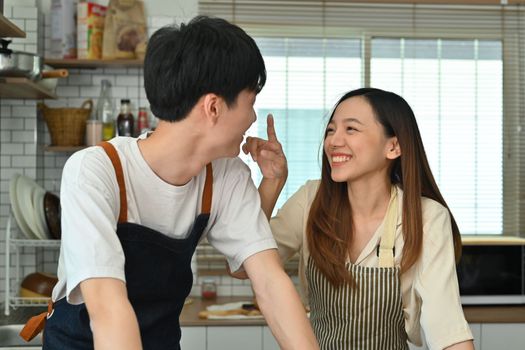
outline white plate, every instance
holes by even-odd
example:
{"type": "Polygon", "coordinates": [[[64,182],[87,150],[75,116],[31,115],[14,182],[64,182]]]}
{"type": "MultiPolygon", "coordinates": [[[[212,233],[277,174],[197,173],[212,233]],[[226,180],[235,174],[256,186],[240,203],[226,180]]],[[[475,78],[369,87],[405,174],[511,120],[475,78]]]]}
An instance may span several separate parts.
{"type": "Polygon", "coordinates": [[[21,175],[16,173],[11,179],[10,184],[10,195],[11,205],[15,219],[22,234],[26,236],[26,238],[30,239],[34,239],[34,236],[24,218],[24,216],[18,202],[17,188],[17,184],[18,180],[21,175]]]}
{"type": "Polygon", "coordinates": [[[33,205],[33,194],[34,190],[38,185],[31,179],[21,174],[17,181],[16,187],[17,191],[17,200],[18,206],[21,211],[23,215],[24,220],[30,230],[30,234],[32,237],[32,239],[41,239],[37,233],[38,229],[35,222],[35,211],[33,205]]]}
{"type": "Polygon", "coordinates": [[[36,232],[41,239],[51,239],[51,238],[45,219],[44,201],[44,197],[46,192],[45,189],[40,186],[34,189],[33,196],[33,202],[35,222],[38,231],[36,232]]]}

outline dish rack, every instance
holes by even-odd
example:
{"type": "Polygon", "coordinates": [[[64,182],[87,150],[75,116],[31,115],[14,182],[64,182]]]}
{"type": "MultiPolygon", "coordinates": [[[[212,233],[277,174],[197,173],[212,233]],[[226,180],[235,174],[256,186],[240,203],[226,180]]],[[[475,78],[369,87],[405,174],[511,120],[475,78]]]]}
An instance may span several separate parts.
{"type": "Polygon", "coordinates": [[[11,225],[12,215],[11,211],[7,221],[6,229],[5,262],[5,288],[4,313],[7,317],[10,313],[10,308],[16,309],[18,307],[46,307],[50,298],[26,298],[18,296],[18,291],[14,289],[21,283],[20,262],[20,248],[25,247],[34,247],[59,248],[61,241],[59,240],[49,240],[21,239],[12,237],[11,232],[11,225]],[[10,269],[11,257],[11,252],[15,252],[15,283],[11,286],[11,273],[10,269]]]}

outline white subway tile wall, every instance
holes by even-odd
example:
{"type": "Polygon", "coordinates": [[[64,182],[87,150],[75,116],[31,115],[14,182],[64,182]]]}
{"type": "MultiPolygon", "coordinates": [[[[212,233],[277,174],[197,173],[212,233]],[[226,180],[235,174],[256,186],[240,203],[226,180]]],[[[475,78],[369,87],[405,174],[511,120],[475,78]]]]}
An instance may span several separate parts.
{"type": "MultiPolygon", "coordinates": [[[[48,191],[59,194],[62,168],[71,153],[46,152],[43,148],[50,143],[50,137],[45,123],[37,110],[37,100],[16,100],[0,99],[0,167],[0,231],[2,232],[0,240],[0,296],[3,300],[5,289],[4,275],[5,255],[5,227],[10,212],[9,181],[16,172],[32,177],[48,191]]],[[[116,109],[120,104],[120,98],[130,98],[134,115],[137,115],[139,107],[150,107],[144,92],[142,70],[137,68],[99,68],[97,69],[70,69],[68,78],[59,80],[56,92],[58,99],[42,101],[49,107],[78,107],[87,99],[92,99],[95,107],[99,95],[102,79],[108,79],[112,84],[112,93],[116,109]]],[[[30,7],[15,6],[5,6],[3,14],[27,33],[27,39],[13,38],[12,49],[36,53],[50,58],[50,14],[42,15],[33,3],[30,7]]],[[[22,277],[36,270],[56,273],[58,257],[58,249],[46,248],[24,248],[21,255],[22,277]]],[[[203,279],[215,279],[219,295],[252,295],[250,282],[233,279],[228,276],[194,276],[194,286],[190,295],[196,296],[200,295],[200,286],[203,279]]],[[[148,18],[150,35],[158,28],[175,22],[185,22],[185,18],[165,16],[148,18]]],[[[11,259],[11,277],[14,273],[15,261],[11,259]]]]}
{"type": "MultiPolygon", "coordinates": [[[[0,292],[2,299],[5,294],[5,237],[7,220],[10,214],[9,184],[12,176],[17,173],[34,178],[43,186],[43,178],[38,171],[38,160],[39,154],[37,144],[38,135],[37,130],[36,100],[22,100],[0,99],[0,237],[0,292]]],[[[4,15],[28,34],[26,38],[13,38],[10,49],[34,53],[39,53],[38,41],[42,34],[42,28],[38,26],[40,16],[34,2],[24,2],[31,7],[13,7],[8,5],[4,5],[4,15]]],[[[40,257],[40,251],[32,247],[27,247],[19,250],[20,254],[20,272],[23,277],[37,269],[37,261],[40,257]]],[[[10,274],[14,277],[16,262],[12,253],[10,261],[10,274]]],[[[17,227],[13,225],[12,234],[19,235],[17,227]]],[[[12,291],[17,291],[17,285],[12,291]]]]}

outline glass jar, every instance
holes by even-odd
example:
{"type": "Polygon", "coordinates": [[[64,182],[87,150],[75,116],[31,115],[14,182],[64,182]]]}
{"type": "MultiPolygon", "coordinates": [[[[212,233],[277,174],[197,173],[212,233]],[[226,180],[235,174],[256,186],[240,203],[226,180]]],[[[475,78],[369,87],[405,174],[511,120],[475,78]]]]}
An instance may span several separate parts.
{"type": "Polygon", "coordinates": [[[96,120],[87,120],[86,123],[86,145],[88,146],[92,146],[96,145],[103,140],[103,135],[102,133],[103,129],[103,125],[102,121],[96,120]]]}
{"type": "Polygon", "coordinates": [[[217,287],[215,281],[210,279],[205,279],[207,280],[203,280],[201,287],[201,295],[203,299],[215,299],[217,296],[217,287]]]}

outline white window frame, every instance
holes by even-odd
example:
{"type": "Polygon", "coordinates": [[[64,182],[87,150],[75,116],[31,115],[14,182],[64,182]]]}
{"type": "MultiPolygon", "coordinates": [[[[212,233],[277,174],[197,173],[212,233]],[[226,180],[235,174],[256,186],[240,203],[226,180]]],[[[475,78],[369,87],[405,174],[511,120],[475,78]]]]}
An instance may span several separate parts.
{"type": "Polygon", "coordinates": [[[503,148],[502,162],[503,184],[502,235],[509,236],[517,236],[521,234],[520,228],[525,227],[525,216],[515,212],[522,207],[520,201],[520,193],[525,193],[519,181],[519,174],[525,174],[525,162],[519,162],[520,156],[519,151],[519,136],[521,129],[516,122],[519,118],[519,111],[524,109],[511,106],[521,101],[509,101],[507,92],[516,86],[520,86],[519,73],[525,73],[525,67],[513,66],[507,63],[512,61],[517,62],[518,58],[511,55],[517,55],[520,41],[519,34],[511,35],[507,32],[505,36],[495,34],[475,34],[467,31],[463,33],[438,32],[426,33],[415,33],[411,31],[379,31],[347,29],[343,28],[331,29],[308,28],[303,31],[298,27],[296,34],[287,32],[285,36],[267,29],[247,25],[242,27],[253,37],[304,38],[327,38],[360,39],[362,47],[362,86],[370,86],[371,78],[371,45],[374,38],[438,39],[449,40],[493,40],[502,42],[503,78],[503,123],[502,128],[503,132],[502,139],[504,143],[503,148]],[[310,34],[305,36],[305,31],[310,34]],[[521,165],[516,167],[516,162],[521,165]]]}

